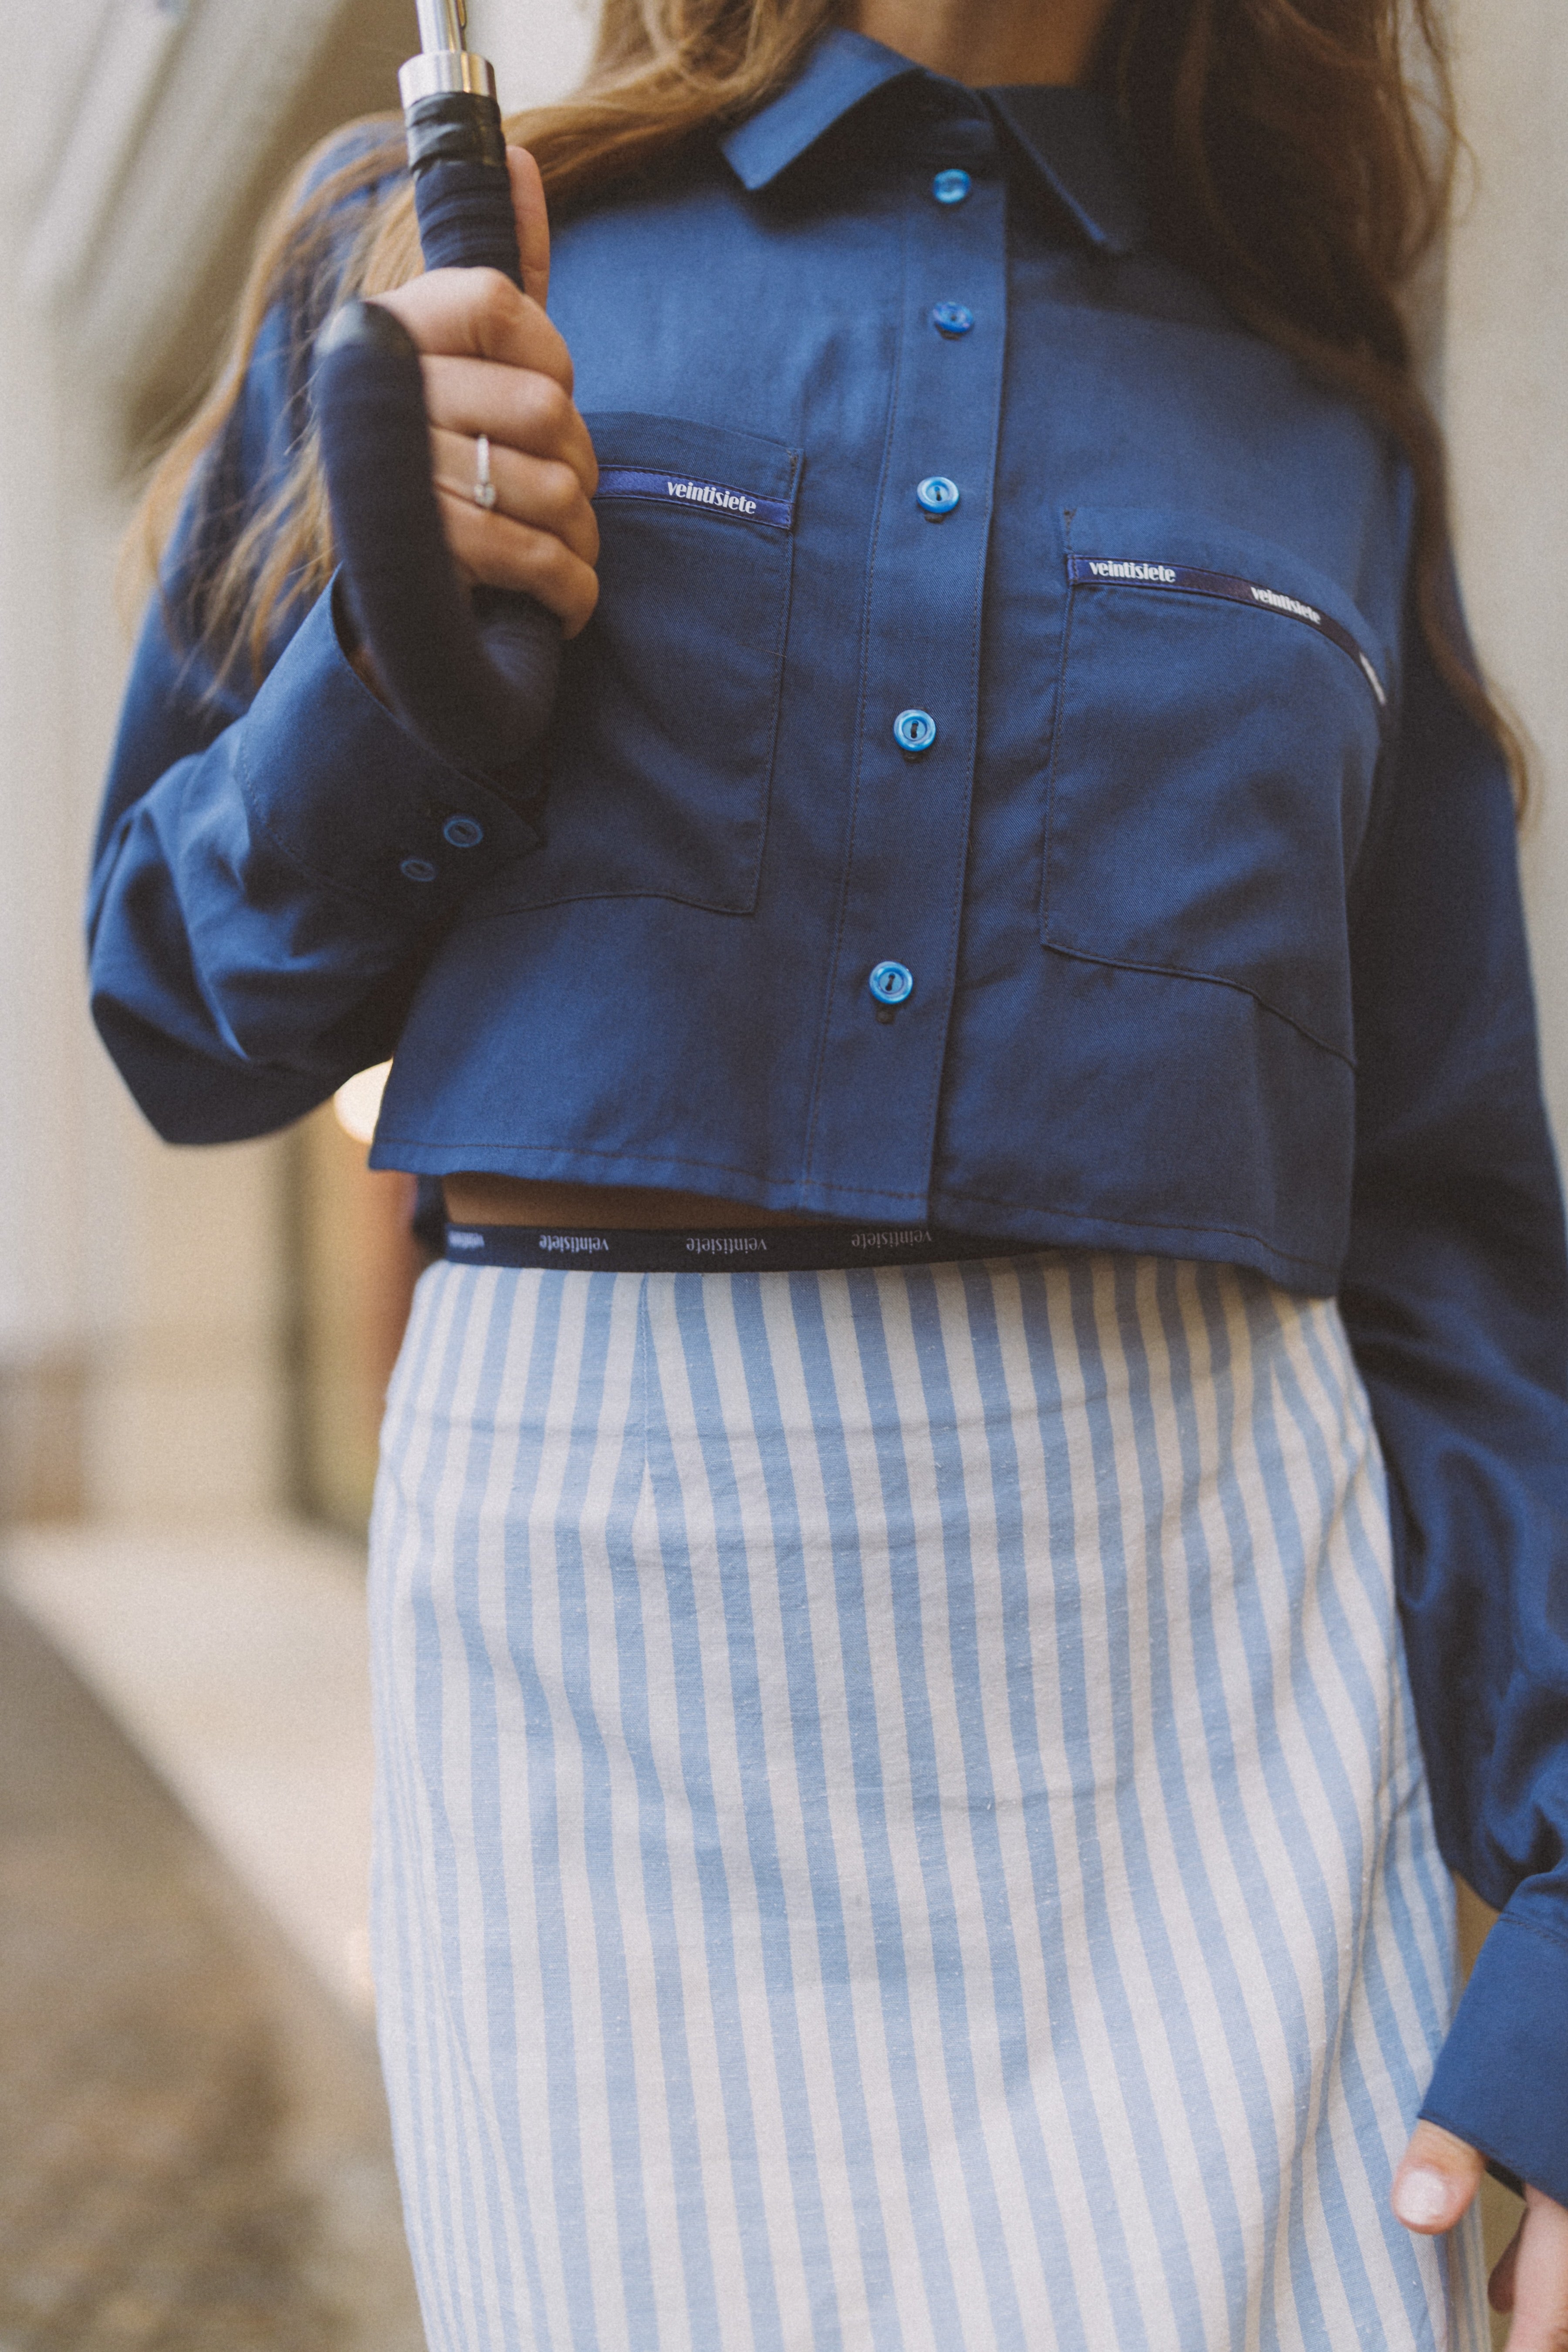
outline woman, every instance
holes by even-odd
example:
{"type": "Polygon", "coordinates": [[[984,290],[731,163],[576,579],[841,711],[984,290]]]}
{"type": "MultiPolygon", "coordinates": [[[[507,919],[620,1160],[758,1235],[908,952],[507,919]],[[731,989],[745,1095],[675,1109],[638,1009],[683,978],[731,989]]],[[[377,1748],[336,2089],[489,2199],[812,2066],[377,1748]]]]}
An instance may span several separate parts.
{"type": "Polygon", "coordinates": [[[375,1160],[445,1183],[446,1258],[425,1279],[390,1403],[374,1537],[379,2022],[426,2325],[439,2347],[1479,2346],[1474,2193],[1487,2159],[1527,2186],[1523,2228],[1492,2287],[1524,2352],[1568,2330],[1568,1921],[1563,1244],[1517,906],[1507,765],[1446,583],[1440,465],[1394,298],[1437,215],[1385,0],[1060,0],[609,1],[588,90],[531,121],[513,170],[528,296],[483,273],[418,274],[407,203],[374,142],[321,184],[259,266],[235,371],[166,467],[153,514],[186,501],[129,699],[95,882],[94,1003],[110,1048],[162,1132],[207,1141],[278,1127],[396,1047],[375,1160]],[[539,597],[571,639],[556,724],[526,799],[443,766],[398,728],[346,628],[305,426],[310,338],[339,290],[381,294],[419,343],[450,545],[470,578],[539,597]],[[1438,1850],[1505,1912],[1449,2032],[1451,1911],[1438,1850]]]}

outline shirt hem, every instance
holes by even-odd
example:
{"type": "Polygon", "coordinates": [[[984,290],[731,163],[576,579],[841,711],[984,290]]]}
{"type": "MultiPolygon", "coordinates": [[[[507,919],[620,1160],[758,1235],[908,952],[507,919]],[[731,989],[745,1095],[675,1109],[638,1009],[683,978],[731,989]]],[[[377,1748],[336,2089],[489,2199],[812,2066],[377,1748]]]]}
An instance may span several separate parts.
{"type": "Polygon", "coordinates": [[[1102,1248],[1125,1254],[1199,1259],[1238,1265],[1300,1296],[1331,1297],[1337,1289],[1340,1266],[1288,1250],[1253,1229],[1215,1220],[1181,1221],[1147,1216],[1125,1219],[1049,1204],[1008,1202],[948,1190],[918,1195],[831,1184],[822,1180],[779,1181],[730,1163],[667,1155],[646,1159],[621,1152],[420,1142],[393,1134],[377,1134],[369,1165],[421,1175],[492,1173],[549,1182],[587,1182],[711,1192],[715,1197],[778,1211],[795,1211],[859,1222],[927,1223],[951,1231],[1050,1247],[1102,1248]]]}

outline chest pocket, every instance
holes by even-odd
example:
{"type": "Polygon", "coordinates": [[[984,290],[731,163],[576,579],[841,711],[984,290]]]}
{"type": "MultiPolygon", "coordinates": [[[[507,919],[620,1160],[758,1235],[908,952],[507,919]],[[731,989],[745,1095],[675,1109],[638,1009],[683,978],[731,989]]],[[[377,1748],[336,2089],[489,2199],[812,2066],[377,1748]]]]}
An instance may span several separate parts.
{"type": "Polygon", "coordinates": [[[1344,592],[1283,547],[1174,511],[1079,509],[1067,517],[1068,607],[1061,680],[1049,766],[1040,935],[1047,946],[1110,962],[1165,971],[1238,987],[1336,1053],[1352,1054],[1346,916],[1347,882],[1365,829],[1387,710],[1387,659],[1344,592]]]}
{"type": "Polygon", "coordinates": [[[649,894],[740,914],[755,905],[765,832],[790,588],[799,453],[772,439],[675,418],[621,413],[586,415],[599,463],[600,602],[587,628],[568,646],[550,742],[544,845],[509,872],[483,911],[583,898],[649,894]]]}

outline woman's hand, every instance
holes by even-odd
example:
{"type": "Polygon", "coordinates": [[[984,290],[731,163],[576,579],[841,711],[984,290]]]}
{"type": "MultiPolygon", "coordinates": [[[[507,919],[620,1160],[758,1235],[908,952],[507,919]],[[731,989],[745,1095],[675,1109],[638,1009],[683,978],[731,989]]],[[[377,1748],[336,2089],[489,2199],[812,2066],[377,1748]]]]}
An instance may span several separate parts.
{"type": "Polygon", "coordinates": [[[523,150],[508,148],[525,292],[494,269],[433,270],[378,299],[395,315],[421,350],[433,452],[433,467],[449,547],[466,582],[529,593],[558,615],[568,638],[582,630],[597,603],[598,530],[592,503],[598,470],[589,434],[573,401],[573,365],[565,342],[545,313],[550,257],[548,214],[537,165],[523,150]],[[489,438],[496,503],[488,509],[474,499],[480,436],[489,438]]]}
{"type": "MultiPolygon", "coordinates": [[[[1508,2352],[1568,2352],[1568,2210],[1532,2188],[1525,2189],[1525,2212],[1515,2236],[1492,2273],[1489,2296],[1495,2310],[1512,2313],[1508,2352]]],[[[1394,2212],[1407,2227],[1422,2234],[1437,2234],[1454,2227],[1470,2205],[1483,2177],[1486,2162],[1479,2153],[1439,2126],[1418,2121],[1394,2181],[1394,2212]]]]}

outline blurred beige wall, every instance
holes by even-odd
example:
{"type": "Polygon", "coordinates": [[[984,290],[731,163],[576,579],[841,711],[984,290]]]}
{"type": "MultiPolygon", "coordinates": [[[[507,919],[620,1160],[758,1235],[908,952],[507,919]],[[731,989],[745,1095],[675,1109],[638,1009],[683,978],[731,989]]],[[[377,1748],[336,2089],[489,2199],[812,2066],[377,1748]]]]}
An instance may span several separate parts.
{"type": "MultiPolygon", "coordinates": [[[[0,42],[12,67],[0,181],[0,1517],[70,1514],[153,1519],[248,1516],[290,1499],[286,1383],[288,1140],[210,1151],[167,1151],[147,1131],[97,1045],[82,1002],[79,901],[94,813],[129,651],[112,582],[137,449],[189,403],[214,355],[259,214],[301,154],[341,121],[395,103],[395,66],[417,44],[412,0],[55,0],[43,38],[37,10],[0,0],[0,42]]],[[[474,0],[471,31],[498,63],[504,103],[516,106],[569,85],[585,55],[591,20],[575,0],[474,0]]]]}
{"type": "MultiPolygon", "coordinates": [[[[256,1511],[286,1501],[290,1487],[285,1391],[287,1140],[211,1152],[165,1151],[146,1132],[93,1040],[82,1006],[78,900],[127,650],[110,591],[129,462],[140,438],[185,403],[211,354],[258,214],[297,157],[333,123],[394,100],[393,68],[412,40],[412,0],[57,0],[43,68],[10,105],[0,165],[0,1515],[71,1510],[154,1518],[256,1511]]],[[[1463,108],[1476,154],[1476,193],[1447,249],[1437,376],[1452,436],[1460,555],[1478,639],[1538,746],[1539,809],[1526,847],[1533,942],[1558,1132],[1568,1134],[1568,674],[1555,553],[1568,531],[1568,86],[1560,0],[1455,0],[1463,108]]],[[[568,87],[587,47],[589,0],[470,0],[473,39],[496,60],[509,106],[568,87]]],[[[0,33],[12,63],[40,54],[36,11],[0,0],[0,33]]]]}

